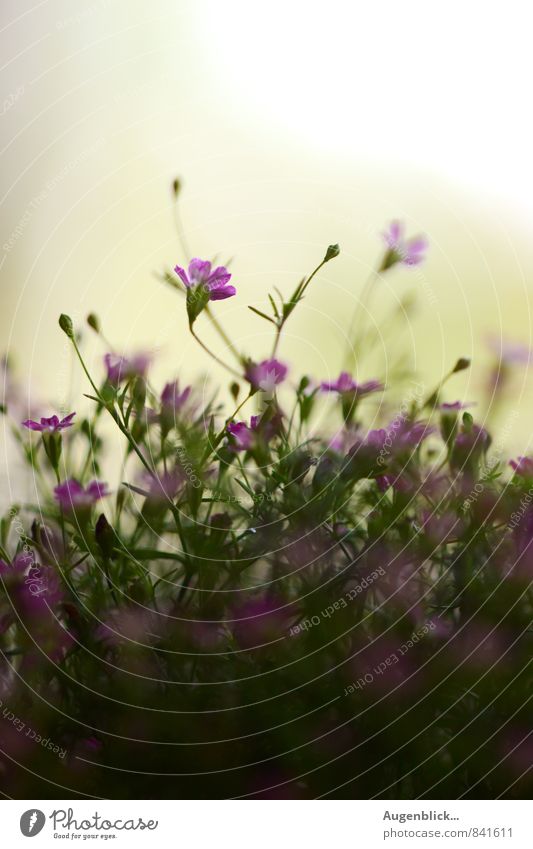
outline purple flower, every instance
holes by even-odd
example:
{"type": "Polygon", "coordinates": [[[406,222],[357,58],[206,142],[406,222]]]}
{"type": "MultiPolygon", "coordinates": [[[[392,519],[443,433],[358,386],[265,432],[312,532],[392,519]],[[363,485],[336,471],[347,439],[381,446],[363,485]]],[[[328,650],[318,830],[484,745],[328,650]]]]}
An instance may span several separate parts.
{"type": "Polygon", "coordinates": [[[258,421],[259,417],[253,415],[249,426],[244,422],[234,422],[227,425],[227,431],[233,439],[234,447],[238,450],[248,450],[252,447],[254,436],[254,432],[257,428],[258,421]]]}
{"type": "Polygon", "coordinates": [[[185,404],[191,392],[191,387],[189,386],[180,392],[178,382],[177,380],[171,383],[167,383],[163,389],[161,396],[161,406],[165,411],[172,412],[180,410],[185,404]]]}
{"type": "Polygon", "coordinates": [[[393,221],[382,235],[388,248],[381,269],[383,272],[397,263],[401,263],[408,266],[414,266],[420,264],[425,258],[425,252],[428,246],[427,240],[424,236],[419,236],[406,240],[404,236],[404,226],[402,222],[398,221],[393,221]]]}
{"type": "Polygon", "coordinates": [[[178,265],[174,269],[175,273],[179,276],[187,289],[193,289],[199,286],[204,286],[209,295],[209,300],[220,300],[228,298],[236,294],[236,288],[232,285],[228,285],[231,275],[224,266],[220,266],[212,270],[211,262],[194,258],[189,262],[188,272],[178,265]]]}
{"type": "Polygon", "coordinates": [[[533,459],[529,457],[519,456],[517,460],[511,460],[509,464],[517,475],[527,478],[533,478],[533,459]]]}
{"type": "Polygon", "coordinates": [[[256,649],[279,640],[286,635],[291,619],[291,613],[286,605],[272,597],[255,597],[240,603],[233,611],[233,617],[230,621],[235,638],[240,647],[244,649],[256,649]]]}
{"type": "Polygon", "coordinates": [[[173,501],[184,481],[184,476],[181,470],[177,468],[156,477],[150,476],[149,490],[147,496],[147,500],[154,504],[160,504],[173,501]]]}
{"type": "Polygon", "coordinates": [[[527,365],[533,361],[533,351],[525,345],[520,343],[504,340],[495,336],[489,336],[487,342],[489,347],[502,363],[507,364],[523,364],[527,365]]]}
{"type": "Polygon", "coordinates": [[[472,403],[463,403],[458,401],[451,403],[441,403],[439,406],[439,410],[444,413],[459,412],[470,408],[475,405],[472,403]]]}
{"type": "Polygon", "coordinates": [[[10,565],[4,561],[0,559],[0,577],[9,583],[19,583],[22,579],[27,570],[32,568],[35,564],[35,559],[32,552],[26,552],[22,551],[17,554],[10,565]]]}
{"type": "Polygon", "coordinates": [[[284,381],[288,371],[287,367],[276,359],[272,358],[263,361],[258,364],[250,362],[246,367],[245,372],[245,376],[254,390],[262,390],[268,393],[273,393],[277,385],[284,381]]]}
{"type": "Polygon", "coordinates": [[[124,380],[129,380],[135,377],[144,377],[151,361],[151,355],[142,352],[134,355],[130,358],[112,353],[108,353],[103,357],[107,372],[107,380],[112,384],[116,386],[124,380]]]}
{"type": "Polygon", "coordinates": [[[491,440],[489,433],[482,427],[476,424],[472,424],[467,426],[463,425],[462,430],[457,434],[450,458],[450,464],[452,468],[472,474],[476,465],[484,453],[488,450],[491,440]]]}
{"type": "Polygon", "coordinates": [[[397,439],[399,448],[414,448],[419,446],[422,442],[436,431],[436,428],[423,421],[405,421],[398,430],[393,422],[388,431],[392,438],[397,439]]]}
{"type": "Polygon", "coordinates": [[[463,431],[457,435],[456,442],[456,447],[469,451],[470,451],[479,446],[487,447],[490,440],[488,432],[481,426],[473,424],[470,429],[463,429],[463,431]]]}
{"type": "Polygon", "coordinates": [[[191,393],[190,385],[181,391],[177,380],[166,384],[162,392],[160,402],[161,404],[159,416],[155,411],[148,411],[148,418],[150,422],[159,420],[164,437],[173,428],[176,423],[178,416],[185,406],[191,393]]]}
{"type": "Polygon", "coordinates": [[[258,445],[257,440],[258,436],[262,443],[266,444],[279,432],[281,424],[281,415],[278,413],[271,418],[263,418],[257,415],[251,417],[249,426],[244,422],[233,422],[227,425],[227,431],[232,439],[232,447],[236,450],[249,450],[258,445]]]}
{"type": "Polygon", "coordinates": [[[352,378],[347,372],[342,372],[335,382],[321,382],[321,388],[324,392],[335,391],[342,395],[347,394],[352,395],[357,398],[361,398],[372,393],[380,391],[384,388],[383,384],[379,381],[373,380],[358,384],[352,378]]]}
{"type": "Polygon", "coordinates": [[[92,507],[98,500],[110,494],[105,483],[94,480],[85,488],[76,479],[69,479],[55,487],[54,491],[55,497],[62,508],[66,510],[85,509],[92,507]]]}
{"type": "Polygon", "coordinates": [[[72,420],[76,414],[75,411],[64,418],[60,420],[56,414],[49,418],[42,417],[39,422],[29,419],[22,422],[23,426],[33,431],[44,432],[49,432],[53,433],[58,432],[73,425],[73,421],[72,420]]]}

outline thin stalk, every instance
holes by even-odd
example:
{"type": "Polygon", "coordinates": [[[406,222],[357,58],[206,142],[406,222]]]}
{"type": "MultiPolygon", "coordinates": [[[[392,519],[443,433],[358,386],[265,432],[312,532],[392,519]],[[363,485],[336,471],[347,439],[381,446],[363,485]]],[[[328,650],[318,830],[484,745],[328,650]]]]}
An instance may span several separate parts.
{"type": "Polygon", "coordinates": [[[212,452],[216,449],[226,433],[227,425],[233,420],[244,405],[255,393],[252,389],[248,394],[233,412],[230,416],[226,418],[224,425],[220,432],[216,436],[213,443],[209,446],[209,451],[205,453],[201,462],[205,462],[212,452]]]}
{"type": "Polygon", "coordinates": [[[211,322],[214,328],[228,348],[238,361],[240,365],[243,365],[243,357],[239,353],[231,341],[225,330],[211,311],[208,304],[204,311],[211,322]]]}
{"type": "Polygon", "coordinates": [[[109,406],[102,397],[91,376],[86,366],[74,336],[70,336],[71,340],[79,360],[86,375],[94,391],[96,396],[100,402],[107,410],[145,467],[152,477],[156,477],[155,473],[145,458],[137,444],[126,427],[121,421],[116,411],[113,406],[109,406]]]}
{"type": "Polygon", "coordinates": [[[215,361],[235,377],[240,380],[242,380],[242,374],[238,372],[233,368],[220,359],[217,355],[212,352],[198,336],[195,331],[192,325],[190,325],[190,331],[193,337],[198,343],[203,350],[215,361]]]}
{"type": "MultiPolygon", "coordinates": [[[[309,277],[296,289],[291,302],[296,305],[302,298],[311,281],[320,270],[329,260],[326,256],[313,271],[309,277]]],[[[276,330],[271,357],[273,358],[276,356],[279,345],[282,332],[286,322],[288,319],[291,313],[290,313],[280,319],[276,330]]]]}
{"type": "Polygon", "coordinates": [[[365,284],[359,300],[353,314],[348,333],[348,340],[347,344],[348,348],[343,365],[348,368],[353,365],[354,359],[353,350],[351,345],[351,341],[359,329],[363,329],[364,325],[363,312],[363,307],[368,305],[375,281],[378,277],[378,270],[373,270],[365,284]]]}

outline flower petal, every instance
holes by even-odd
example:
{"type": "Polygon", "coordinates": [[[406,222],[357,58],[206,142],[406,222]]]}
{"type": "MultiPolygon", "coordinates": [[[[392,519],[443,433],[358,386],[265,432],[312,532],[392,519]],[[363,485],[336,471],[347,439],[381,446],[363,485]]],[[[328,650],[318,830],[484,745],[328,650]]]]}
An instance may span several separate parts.
{"type": "Polygon", "coordinates": [[[214,288],[210,289],[209,300],[223,300],[236,295],[236,288],[231,285],[224,285],[219,288],[214,288]]]}
{"type": "Polygon", "coordinates": [[[186,287],[190,287],[191,283],[184,268],[180,267],[181,266],[175,265],[174,271],[180,278],[186,287]]]}
{"type": "Polygon", "coordinates": [[[190,284],[206,283],[210,277],[211,271],[211,262],[202,260],[198,258],[193,258],[189,264],[188,273],[190,284]]]}

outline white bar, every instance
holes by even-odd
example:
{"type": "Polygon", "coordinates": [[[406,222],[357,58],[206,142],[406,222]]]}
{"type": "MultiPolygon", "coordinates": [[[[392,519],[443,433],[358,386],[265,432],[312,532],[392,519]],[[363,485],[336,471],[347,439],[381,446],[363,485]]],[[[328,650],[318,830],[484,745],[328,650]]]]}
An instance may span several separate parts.
{"type": "Polygon", "coordinates": [[[187,849],[298,849],[371,849],[385,846],[411,849],[431,847],[508,847],[512,849],[531,849],[531,804],[527,801],[312,801],[190,801],[126,800],[9,801],[0,804],[1,847],[81,845],[180,847],[187,849]],[[31,818],[36,829],[42,821],[42,815],[31,816],[34,811],[41,812],[46,818],[34,844],[20,830],[21,815],[26,829],[31,818]],[[130,818],[136,825],[141,817],[145,824],[145,829],[127,830],[119,828],[130,818]],[[99,828],[94,827],[95,813],[98,817],[99,828]],[[118,827],[110,829],[105,820],[118,827]],[[68,809],[72,810],[69,826],[68,809]]]}

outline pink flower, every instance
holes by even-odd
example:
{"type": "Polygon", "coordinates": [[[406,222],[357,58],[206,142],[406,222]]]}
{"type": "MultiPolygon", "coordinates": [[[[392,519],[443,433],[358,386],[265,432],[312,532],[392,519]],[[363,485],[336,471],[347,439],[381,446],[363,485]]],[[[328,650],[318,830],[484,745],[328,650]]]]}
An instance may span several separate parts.
{"type": "Polygon", "coordinates": [[[28,569],[31,569],[35,564],[35,558],[32,552],[25,552],[21,551],[13,559],[11,565],[0,559],[0,578],[9,586],[13,585],[17,586],[21,583],[28,569]]]}
{"type": "Polygon", "coordinates": [[[357,398],[361,398],[372,393],[380,391],[384,388],[383,384],[379,381],[373,380],[358,384],[352,378],[347,372],[342,372],[335,382],[322,382],[321,387],[322,391],[334,391],[340,394],[350,394],[357,398]]]}
{"type": "Polygon", "coordinates": [[[73,421],[72,420],[76,414],[75,411],[64,418],[60,420],[56,414],[49,418],[42,417],[39,422],[29,419],[22,422],[23,426],[33,431],[44,432],[49,432],[53,433],[58,432],[73,425],[73,421]]]}
{"type": "Polygon", "coordinates": [[[286,366],[274,358],[263,360],[260,364],[249,362],[245,369],[245,376],[254,390],[262,390],[269,393],[273,392],[276,386],[285,380],[288,370],[286,366]]]}
{"type": "Polygon", "coordinates": [[[220,300],[228,298],[236,294],[236,288],[232,285],[228,285],[231,275],[224,266],[216,267],[213,271],[211,262],[195,258],[189,262],[188,272],[178,265],[174,269],[175,273],[179,276],[187,289],[194,289],[200,286],[204,286],[209,295],[209,300],[220,300]]]}
{"type": "Polygon", "coordinates": [[[463,403],[458,401],[451,403],[441,403],[439,406],[439,410],[444,413],[459,412],[470,408],[475,405],[472,403],[463,403]]]}
{"type": "Polygon", "coordinates": [[[232,438],[234,446],[238,450],[248,450],[251,448],[253,440],[253,430],[244,422],[234,422],[227,425],[227,432],[232,438]]]}
{"type": "Polygon", "coordinates": [[[494,336],[489,336],[487,340],[488,346],[503,364],[522,364],[529,365],[533,360],[533,351],[524,344],[507,340],[494,336]]]}
{"type": "Polygon", "coordinates": [[[161,395],[160,403],[161,403],[159,416],[155,411],[149,411],[147,414],[149,421],[159,421],[164,437],[175,426],[180,414],[184,409],[192,390],[190,385],[181,391],[177,380],[165,385],[161,395]]]}
{"type": "Polygon", "coordinates": [[[129,358],[112,353],[108,353],[103,357],[107,372],[107,379],[111,384],[116,385],[120,384],[123,380],[129,380],[135,377],[144,377],[151,361],[151,356],[146,353],[138,353],[129,358]]]}
{"type": "Polygon", "coordinates": [[[178,380],[171,383],[167,383],[163,389],[161,396],[161,408],[168,412],[175,412],[181,409],[185,404],[191,392],[191,387],[189,386],[180,392],[178,380]]]}
{"type": "Polygon", "coordinates": [[[392,222],[387,230],[382,235],[388,249],[381,268],[383,272],[397,263],[401,263],[407,266],[414,266],[420,264],[425,258],[425,252],[428,246],[427,239],[421,235],[408,240],[404,239],[404,226],[402,222],[396,220],[392,222]]]}
{"type": "Polygon", "coordinates": [[[527,478],[533,478],[533,459],[529,457],[519,456],[517,460],[511,460],[509,464],[517,475],[527,478]]]}
{"type": "Polygon", "coordinates": [[[255,440],[260,439],[264,445],[269,442],[273,437],[279,433],[281,422],[281,416],[279,413],[268,419],[264,419],[257,415],[251,417],[249,426],[244,422],[233,422],[227,425],[227,431],[231,438],[233,450],[249,450],[259,443],[255,440]]]}
{"type": "Polygon", "coordinates": [[[55,497],[62,508],[69,511],[79,509],[87,509],[91,507],[100,499],[110,494],[105,483],[94,480],[85,488],[76,479],[69,479],[55,487],[54,491],[55,497]]]}
{"type": "Polygon", "coordinates": [[[148,501],[158,504],[171,501],[175,498],[180,488],[184,481],[184,475],[178,468],[157,477],[150,477],[149,490],[147,496],[148,501]]]}
{"type": "Polygon", "coordinates": [[[278,641],[286,636],[291,619],[291,614],[287,606],[273,598],[267,596],[252,598],[243,602],[234,609],[231,624],[233,633],[237,642],[242,649],[256,649],[278,641]]]}

